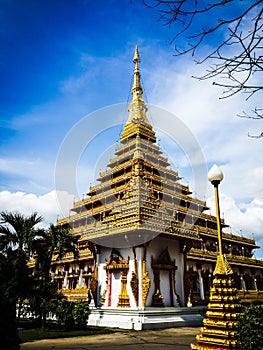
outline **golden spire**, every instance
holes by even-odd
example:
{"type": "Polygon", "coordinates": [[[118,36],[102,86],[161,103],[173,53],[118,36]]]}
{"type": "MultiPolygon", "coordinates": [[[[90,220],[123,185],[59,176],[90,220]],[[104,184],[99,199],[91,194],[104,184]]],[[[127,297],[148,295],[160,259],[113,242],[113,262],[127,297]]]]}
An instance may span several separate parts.
{"type": "Polygon", "coordinates": [[[138,46],[136,45],[133,61],[135,63],[134,74],[134,78],[132,90],[133,100],[138,99],[139,96],[142,96],[143,92],[140,79],[140,68],[139,70],[140,57],[139,53],[138,46]]]}
{"type": "Polygon", "coordinates": [[[149,122],[146,114],[147,108],[144,101],[142,97],[143,91],[141,83],[140,68],[139,69],[140,58],[138,46],[136,46],[133,59],[134,65],[135,63],[133,78],[132,95],[133,97],[128,109],[129,113],[129,117],[122,133],[121,138],[121,142],[129,138],[139,135],[155,142],[156,140],[155,134],[149,122]]]}

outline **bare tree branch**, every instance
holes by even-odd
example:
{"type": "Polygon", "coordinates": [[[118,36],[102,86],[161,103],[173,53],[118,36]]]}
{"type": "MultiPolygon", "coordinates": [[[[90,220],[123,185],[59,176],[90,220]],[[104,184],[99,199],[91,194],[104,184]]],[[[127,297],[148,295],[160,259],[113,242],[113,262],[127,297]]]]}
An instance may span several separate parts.
{"type": "MultiPolygon", "coordinates": [[[[165,25],[168,25],[173,31],[173,36],[169,43],[174,44],[175,52],[175,56],[180,56],[186,54],[197,55],[197,51],[203,53],[201,47],[206,44],[206,48],[216,46],[216,47],[195,61],[198,65],[207,61],[211,62],[210,68],[201,77],[194,77],[200,80],[212,79],[216,79],[212,84],[224,88],[223,94],[221,98],[227,98],[239,93],[246,93],[246,101],[256,94],[262,92],[263,88],[262,79],[256,79],[263,70],[263,0],[166,0],[142,0],[146,7],[158,9],[160,16],[159,20],[165,25]]],[[[263,119],[263,108],[256,108],[253,112],[254,115],[252,119],[263,119]],[[260,117],[255,118],[255,115],[260,117]]],[[[250,118],[249,114],[244,113],[243,117],[250,118]]]]}
{"type": "Polygon", "coordinates": [[[263,113],[262,109],[256,108],[255,108],[254,112],[253,110],[254,115],[250,115],[243,111],[243,114],[241,115],[238,114],[237,116],[241,118],[252,119],[257,119],[255,120],[262,119],[263,119],[263,113]]]}
{"type": "Polygon", "coordinates": [[[258,138],[256,139],[263,138],[263,132],[262,132],[258,135],[250,135],[252,134],[248,133],[248,136],[252,138],[258,138]]]}

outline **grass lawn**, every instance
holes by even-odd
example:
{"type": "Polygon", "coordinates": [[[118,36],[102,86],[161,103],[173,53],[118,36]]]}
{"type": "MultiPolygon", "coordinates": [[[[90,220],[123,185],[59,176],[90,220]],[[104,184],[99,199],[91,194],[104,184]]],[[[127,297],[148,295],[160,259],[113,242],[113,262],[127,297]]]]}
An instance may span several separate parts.
{"type": "Polygon", "coordinates": [[[116,330],[108,328],[96,327],[88,327],[82,330],[66,330],[58,325],[54,324],[49,324],[45,330],[40,329],[42,328],[34,327],[34,323],[28,322],[24,322],[19,325],[19,335],[21,343],[44,339],[65,338],[65,337],[86,336],[98,334],[103,334],[112,333],[116,331],[116,330]]]}

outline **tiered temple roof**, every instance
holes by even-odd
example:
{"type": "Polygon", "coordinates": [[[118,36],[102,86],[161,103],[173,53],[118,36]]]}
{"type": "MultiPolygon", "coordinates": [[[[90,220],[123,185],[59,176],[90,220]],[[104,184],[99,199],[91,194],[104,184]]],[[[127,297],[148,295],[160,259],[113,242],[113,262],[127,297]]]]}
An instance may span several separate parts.
{"type": "Polygon", "coordinates": [[[147,108],[142,97],[143,93],[141,83],[139,66],[140,60],[138,49],[136,46],[134,58],[135,65],[132,92],[132,100],[129,107],[129,117],[120,138],[121,146],[116,150],[115,155],[109,162],[106,170],[100,173],[98,179],[98,184],[90,188],[85,199],[75,202],[72,211],[76,213],[65,219],[60,220],[58,224],[69,224],[80,238],[80,242],[87,240],[99,240],[102,244],[106,237],[112,240],[116,239],[116,243],[126,244],[124,240],[132,245],[146,242],[158,234],[193,241],[200,241],[200,234],[216,236],[216,217],[203,213],[207,208],[205,201],[193,198],[188,186],[181,184],[178,172],[172,169],[168,160],[163,154],[161,149],[156,143],[156,136],[146,114],[147,108]]]}

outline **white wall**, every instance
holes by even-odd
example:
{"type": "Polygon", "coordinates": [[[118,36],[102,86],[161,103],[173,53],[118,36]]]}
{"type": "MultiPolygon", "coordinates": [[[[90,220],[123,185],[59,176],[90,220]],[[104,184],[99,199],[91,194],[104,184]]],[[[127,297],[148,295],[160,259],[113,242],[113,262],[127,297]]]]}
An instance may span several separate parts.
{"type": "MultiPolygon", "coordinates": [[[[179,249],[179,243],[175,240],[158,237],[151,241],[147,247],[146,262],[146,269],[149,275],[151,282],[151,284],[146,303],[146,306],[152,306],[152,298],[154,291],[154,274],[151,266],[152,256],[156,260],[159,256],[167,247],[172,261],[175,259],[175,263],[177,267],[175,274],[175,289],[182,302],[184,301],[183,276],[183,255],[179,249]]],[[[111,252],[111,248],[101,247],[101,251],[99,256],[98,271],[100,298],[103,294],[106,287],[106,272],[104,268],[106,261],[110,258],[111,252]]],[[[134,270],[134,260],[132,248],[121,248],[117,250],[125,260],[129,258],[129,271],[127,277],[127,292],[129,296],[131,308],[136,308],[136,304],[130,284],[132,273],[134,270]]],[[[112,274],[112,285],[111,308],[115,308],[117,307],[119,295],[121,291],[121,273],[115,270],[112,274]]],[[[164,297],[164,302],[165,306],[170,306],[170,298],[169,275],[168,271],[161,270],[160,277],[160,286],[161,292],[164,297]]],[[[107,294],[104,307],[108,307],[108,298],[109,294],[107,294]]],[[[176,305],[177,301],[176,295],[174,295],[174,305],[176,305]]]]}
{"type": "MultiPolygon", "coordinates": [[[[130,306],[135,309],[136,305],[135,300],[131,289],[130,282],[132,275],[133,270],[134,272],[134,262],[132,248],[121,248],[117,250],[124,259],[129,259],[129,271],[127,277],[127,292],[130,298],[130,306]]],[[[98,271],[99,276],[99,280],[100,296],[102,296],[105,290],[106,286],[106,272],[104,268],[106,262],[111,256],[112,249],[110,248],[101,247],[101,251],[100,253],[98,271]]],[[[121,291],[121,275],[120,271],[112,271],[112,282],[111,291],[112,289],[111,298],[111,307],[113,308],[117,307],[118,301],[119,296],[121,291]]],[[[107,293],[105,302],[104,307],[108,307],[108,301],[109,293],[107,293]]]]}
{"type": "MultiPolygon", "coordinates": [[[[184,299],[183,278],[183,255],[184,254],[180,253],[178,241],[159,237],[152,240],[147,248],[147,270],[149,274],[151,281],[151,285],[147,300],[146,306],[151,306],[152,302],[152,298],[154,291],[154,276],[153,271],[151,266],[152,256],[156,260],[164,250],[168,247],[169,254],[172,261],[175,259],[175,265],[177,266],[177,270],[175,272],[175,289],[176,293],[180,296],[181,301],[185,300],[184,299]]],[[[165,273],[165,271],[161,271],[160,278],[160,286],[161,292],[164,297],[164,301],[167,306],[170,305],[170,293],[168,281],[169,281],[169,272],[165,273]]],[[[174,297],[174,301],[176,301],[176,297],[174,297]]]]}

